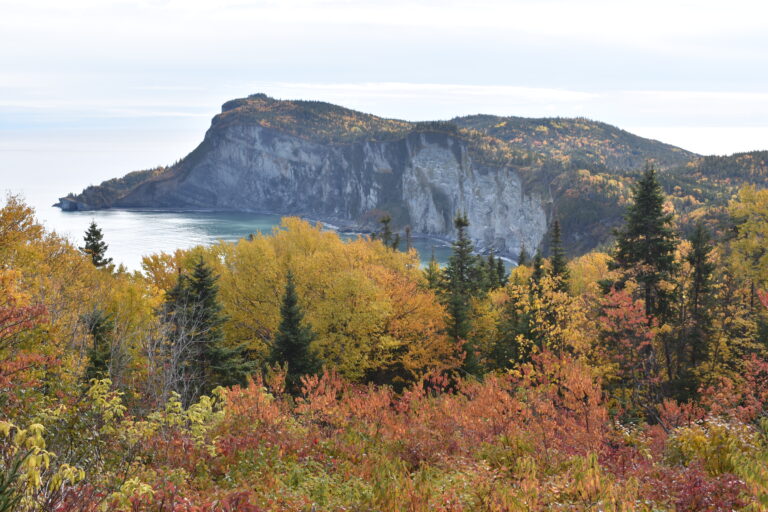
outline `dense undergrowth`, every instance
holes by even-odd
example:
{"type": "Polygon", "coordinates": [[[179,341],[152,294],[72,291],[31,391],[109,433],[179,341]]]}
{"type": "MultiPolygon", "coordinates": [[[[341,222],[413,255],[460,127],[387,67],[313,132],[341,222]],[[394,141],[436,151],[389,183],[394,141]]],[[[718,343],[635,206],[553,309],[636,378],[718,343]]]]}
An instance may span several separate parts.
{"type": "Polygon", "coordinates": [[[400,252],[387,246],[388,237],[348,242],[298,219],[288,219],[270,235],[145,258],[142,272],[129,272],[92,257],[37,223],[32,210],[12,196],[0,211],[0,511],[190,511],[345,510],[353,511],[660,510],[768,510],[768,361],[766,351],[768,257],[763,252],[768,193],[748,188],[728,207],[729,237],[676,241],[668,216],[659,209],[660,243],[667,244],[669,258],[652,269],[632,263],[630,252],[639,239],[627,227],[614,253],[590,253],[567,263],[556,249],[548,260],[538,257],[506,275],[490,259],[477,259],[458,244],[449,267],[420,269],[416,252],[400,252]],[[311,352],[323,369],[298,376],[273,360],[276,340],[289,335],[284,304],[289,274],[311,352]],[[197,286],[206,293],[205,321],[182,316],[198,310],[178,298],[197,286]],[[226,383],[228,367],[248,374],[234,386],[226,383]],[[194,350],[194,343],[215,345],[216,351],[194,350]]]}

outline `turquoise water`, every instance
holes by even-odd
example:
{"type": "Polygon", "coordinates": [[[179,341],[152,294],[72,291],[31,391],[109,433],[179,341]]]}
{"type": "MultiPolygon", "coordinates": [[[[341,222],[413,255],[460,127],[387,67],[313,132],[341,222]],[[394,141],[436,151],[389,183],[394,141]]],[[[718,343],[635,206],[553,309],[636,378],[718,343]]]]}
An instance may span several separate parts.
{"type": "MultiPolygon", "coordinates": [[[[176,249],[216,243],[220,240],[234,241],[256,232],[269,233],[279,224],[281,217],[276,215],[248,213],[137,211],[106,210],[90,212],[45,212],[46,224],[61,233],[78,242],[93,219],[103,231],[105,242],[109,245],[108,256],[113,257],[116,263],[122,263],[132,270],[139,269],[142,256],[160,251],[171,252],[176,249]]],[[[443,262],[450,256],[450,248],[440,241],[420,238],[413,240],[413,246],[419,251],[423,264],[429,260],[434,249],[436,259],[443,262]]],[[[340,233],[343,238],[350,239],[359,236],[353,233],[340,233]]]]}
{"type": "MultiPolygon", "coordinates": [[[[237,213],[125,211],[111,210],[88,212],[64,212],[52,206],[58,198],[109,178],[124,175],[127,171],[152,167],[159,163],[168,162],[191,149],[199,134],[193,134],[189,149],[184,150],[187,142],[169,140],[158,133],[155,144],[148,143],[146,133],[129,140],[121,135],[104,132],[76,136],[57,134],[44,138],[37,136],[14,136],[8,133],[0,133],[0,205],[4,202],[4,193],[18,194],[36,210],[37,217],[49,229],[53,230],[82,246],[82,236],[92,219],[104,232],[105,242],[109,245],[108,256],[132,270],[139,270],[142,256],[161,251],[169,252],[202,244],[212,244],[220,240],[233,241],[256,232],[268,233],[281,219],[276,215],[237,213]]],[[[438,261],[446,261],[451,249],[438,240],[415,239],[413,243],[423,261],[427,261],[434,250],[438,261]]],[[[347,239],[358,235],[342,234],[347,239]]]]}

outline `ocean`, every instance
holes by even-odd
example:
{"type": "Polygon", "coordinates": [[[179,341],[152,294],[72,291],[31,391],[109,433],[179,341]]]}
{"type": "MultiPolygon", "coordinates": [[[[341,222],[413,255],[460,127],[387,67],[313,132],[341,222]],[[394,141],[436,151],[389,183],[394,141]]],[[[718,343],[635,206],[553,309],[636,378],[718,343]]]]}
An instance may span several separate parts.
{"type": "MultiPolygon", "coordinates": [[[[61,196],[82,190],[86,186],[136,170],[153,167],[185,154],[195,146],[189,143],[192,137],[169,138],[167,134],[159,135],[155,141],[146,133],[137,134],[136,138],[126,137],[124,132],[41,136],[5,135],[0,140],[0,193],[18,195],[28,204],[35,208],[38,219],[48,228],[81,246],[84,232],[94,220],[104,233],[104,240],[109,246],[107,254],[117,264],[123,264],[130,270],[140,270],[142,256],[162,251],[169,252],[202,244],[213,244],[220,240],[234,241],[256,232],[269,233],[280,222],[280,216],[268,214],[171,211],[137,211],[107,210],[87,212],[64,212],[53,206],[61,196]]],[[[438,261],[446,262],[451,250],[442,240],[414,238],[413,243],[424,264],[430,259],[433,251],[438,261]]],[[[355,233],[341,233],[344,238],[356,238],[355,233]]]]}

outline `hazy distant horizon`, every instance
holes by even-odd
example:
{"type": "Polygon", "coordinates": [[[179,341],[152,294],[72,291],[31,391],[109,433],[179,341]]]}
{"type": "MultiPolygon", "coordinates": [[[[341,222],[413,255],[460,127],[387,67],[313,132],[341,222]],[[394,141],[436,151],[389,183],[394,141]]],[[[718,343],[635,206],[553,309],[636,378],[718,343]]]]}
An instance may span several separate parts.
{"type": "MultiPolygon", "coordinates": [[[[477,113],[534,117],[586,117],[702,154],[723,154],[768,148],[768,5],[755,0],[617,2],[605,0],[479,0],[473,3],[429,0],[293,0],[285,3],[271,0],[138,0],[131,2],[104,0],[0,0],[0,150],[21,151],[66,142],[68,151],[88,149],[91,132],[133,141],[133,152],[150,151],[103,176],[107,177],[180,159],[199,142],[223,102],[258,92],[285,99],[323,100],[382,116],[411,120],[443,119],[477,113]]],[[[13,172],[9,159],[0,151],[0,174],[13,172]]],[[[82,181],[73,175],[73,189],[82,181]]]]}
{"type": "Polygon", "coordinates": [[[384,117],[414,121],[447,119],[475,113],[532,117],[586,117],[701,154],[721,154],[768,148],[768,7],[758,1],[706,2],[648,0],[642,3],[593,0],[575,3],[562,0],[479,0],[473,3],[429,0],[295,0],[290,2],[226,0],[138,0],[130,3],[106,0],[74,0],[63,3],[52,0],[0,1],[0,193],[20,194],[56,227],[65,223],[51,205],[61,196],[133,171],[171,164],[196,148],[224,101],[263,92],[275,98],[325,101],[384,117]]]}
{"type": "MultiPolygon", "coordinates": [[[[79,136],[86,147],[93,134],[110,134],[119,138],[133,138],[137,152],[147,145],[167,147],[162,160],[145,164],[144,168],[169,164],[181,158],[201,142],[211,120],[226,101],[261,92],[278,99],[324,101],[377,116],[412,121],[447,120],[455,117],[481,114],[535,118],[558,117],[581,117],[610,124],[640,136],[673,145],[703,155],[720,155],[768,149],[768,94],[754,96],[760,101],[766,101],[766,126],[693,124],[687,126],[664,124],[674,120],[668,115],[655,119],[649,111],[662,110],[665,104],[679,102],[683,93],[658,91],[651,93],[640,91],[617,92],[604,96],[576,91],[531,89],[512,87],[396,83],[366,84],[284,84],[263,84],[253,89],[244,89],[185,106],[172,103],[153,105],[158,111],[141,112],[142,106],[134,106],[134,112],[89,111],[79,111],[62,108],[4,107],[0,101],[0,166],[3,151],[36,150],[50,144],[72,144],[79,136]],[[601,114],[614,108],[612,102],[631,101],[639,105],[637,118],[626,124],[601,114]],[[595,109],[575,108],[568,104],[571,98],[580,98],[581,103],[594,103],[595,109]],[[186,152],[174,153],[180,141],[186,152]]],[[[712,93],[700,95],[713,101],[728,95],[712,93]]],[[[79,151],[75,143],[61,149],[79,151]]]]}

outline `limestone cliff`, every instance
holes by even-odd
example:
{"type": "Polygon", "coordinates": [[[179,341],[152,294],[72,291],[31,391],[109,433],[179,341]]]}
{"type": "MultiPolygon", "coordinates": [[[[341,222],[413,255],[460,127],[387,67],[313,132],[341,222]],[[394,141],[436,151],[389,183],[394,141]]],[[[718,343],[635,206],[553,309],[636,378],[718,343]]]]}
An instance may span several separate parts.
{"type": "Polygon", "coordinates": [[[382,142],[367,141],[342,145],[319,144],[257,125],[234,123],[222,129],[211,129],[202,144],[177,171],[148,180],[106,205],[90,205],[71,199],[62,199],[61,208],[68,209],[97,207],[134,208],[179,208],[254,211],[299,215],[361,229],[373,227],[382,211],[390,213],[398,226],[411,225],[414,234],[451,238],[454,231],[452,221],[457,211],[467,212],[470,222],[470,235],[479,246],[512,255],[519,254],[520,246],[537,247],[547,230],[546,206],[538,195],[526,193],[517,172],[509,168],[492,168],[474,163],[464,142],[442,133],[411,133],[398,140],[382,142]]]}
{"type": "MultiPolygon", "coordinates": [[[[568,176],[584,177],[568,167],[562,156],[564,142],[555,156],[532,152],[473,127],[464,129],[452,123],[415,123],[386,119],[319,102],[275,100],[264,95],[256,95],[226,103],[214,119],[200,146],[173,167],[135,172],[60,200],[59,206],[66,210],[113,208],[157,208],[253,211],[304,216],[354,229],[373,229],[384,211],[392,216],[396,229],[411,225],[413,234],[451,239],[454,234],[452,219],[459,212],[467,213],[470,223],[469,233],[478,248],[516,257],[523,245],[531,252],[539,247],[547,232],[553,202],[574,196],[558,185],[568,176]]],[[[605,216],[567,231],[581,251],[601,241],[611,223],[621,217],[611,210],[605,216]]],[[[531,144],[550,145],[535,139],[531,144]]],[[[581,146],[560,136],[567,144],[581,146]]],[[[636,151],[638,159],[648,154],[636,151]]]]}

